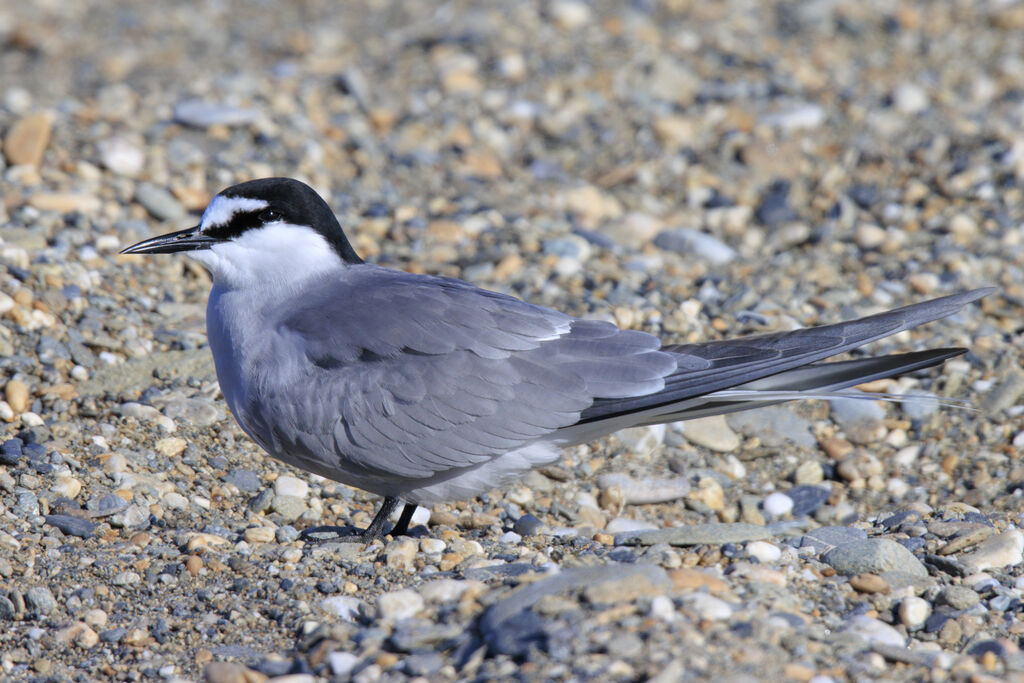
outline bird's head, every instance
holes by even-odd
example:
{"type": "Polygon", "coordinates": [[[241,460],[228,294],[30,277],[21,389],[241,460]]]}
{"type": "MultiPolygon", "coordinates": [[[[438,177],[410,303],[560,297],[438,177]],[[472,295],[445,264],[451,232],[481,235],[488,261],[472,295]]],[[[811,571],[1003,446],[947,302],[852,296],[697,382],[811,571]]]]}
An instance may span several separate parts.
{"type": "Polygon", "coordinates": [[[327,269],[362,263],[346,237],[331,208],[311,187],[297,180],[286,178],[266,178],[241,183],[223,190],[212,199],[197,226],[145,240],[124,249],[122,254],[151,254],[185,252],[208,267],[216,283],[228,286],[242,286],[255,283],[293,280],[327,269]]]}

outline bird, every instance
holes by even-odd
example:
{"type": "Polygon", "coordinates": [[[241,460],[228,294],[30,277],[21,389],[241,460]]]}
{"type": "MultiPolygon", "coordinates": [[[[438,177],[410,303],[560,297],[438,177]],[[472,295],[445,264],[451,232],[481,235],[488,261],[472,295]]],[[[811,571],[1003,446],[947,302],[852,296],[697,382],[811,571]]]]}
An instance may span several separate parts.
{"type": "Polygon", "coordinates": [[[603,321],[580,318],[452,278],[410,273],[365,262],[355,251],[328,203],[310,185],[285,177],[250,180],[224,189],[210,201],[197,226],[141,241],[120,251],[124,254],[184,253],[208,268],[213,282],[206,309],[207,335],[223,397],[242,430],[275,459],[383,497],[383,504],[359,538],[368,541],[386,536],[390,517],[404,504],[391,535],[407,534],[416,506],[470,498],[520,478],[530,469],[557,461],[563,448],[590,442],[621,429],[726,413],[807,397],[832,397],[851,386],[935,366],[966,352],[965,348],[941,348],[828,362],[822,360],[953,313],[996,290],[990,287],[949,295],[846,322],[700,343],[666,344],[652,334],[603,321]]]}

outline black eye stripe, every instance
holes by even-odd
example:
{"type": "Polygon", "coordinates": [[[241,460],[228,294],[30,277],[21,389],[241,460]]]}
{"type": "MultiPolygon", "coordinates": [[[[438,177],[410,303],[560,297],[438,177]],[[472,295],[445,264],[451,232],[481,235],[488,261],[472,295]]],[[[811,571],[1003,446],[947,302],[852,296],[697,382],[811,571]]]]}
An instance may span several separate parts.
{"type": "Polygon", "coordinates": [[[236,212],[226,224],[215,226],[204,231],[205,234],[216,239],[227,240],[238,236],[250,229],[259,227],[265,222],[261,217],[262,212],[266,209],[255,212],[236,212]]]}

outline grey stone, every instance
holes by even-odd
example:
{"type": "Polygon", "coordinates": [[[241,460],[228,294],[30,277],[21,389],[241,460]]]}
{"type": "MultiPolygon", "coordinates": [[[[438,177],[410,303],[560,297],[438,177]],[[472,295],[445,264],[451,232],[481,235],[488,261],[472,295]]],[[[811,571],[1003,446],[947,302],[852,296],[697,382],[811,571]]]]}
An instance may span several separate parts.
{"type": "Polygon", "coordinates": [[[944,604],[956,610],[961,610],[968,609],[979,603],[980,597],[977,592],[965,586],[960,586],[954,585],[943,588],[938,595],[936,599],[936,604],[944,604]]]}
{"type": "Polygon", "coordinates": [[[917,577],[927,577],[928,573],[924,565],[908,550],[900,544],[888,539],[867,539],[841,545],[825,553],[821,559],[839,573],[845,575],[853,575],[863,573],[879,573],[890,571],[902,573],[917,577]]]}
{"type": "Polygon", "coordinates": [[[785,492],[793,501],[793,506],[790,512],[793,517],[797,517],[812,514],[820,508],[829,498],[831,494],[831,490],[827,486],[805,485],[799,485],[785,492]]]}
{"type": "Polygon", "coordinates": [[[835,547],[867,539],[867,533],[862,529],[843,526],[827,526],[812,530],[803,536],[800,541],[799,547],[811,547],[820,553],[830,550],[835,547]]]}
{"type": "Polygon", "coordinates": [[[655,245],[665,250],[687,255],[691,254],[716,266],[724,265],[736,259],[737,255],[736,250],[713,236],[693,229],[679,228],[663,231],[656,236],[654,240],[655,245]]]}
{"type": "Polygon", "coordinates": [[[528,514],[524,514],[516,521],[513,527],[513,531],[521,536],[531,536],[542,532],[545,526],[543,522],[535,516],[528,514]]]}
{"type": "Polygon", "coordinates": [[[745,523],[710,523],[655,530],[619,533],[614,538],[615,545],[651,545],[662,543],[677,546],[700,545],[704,544],[717,545],[728,543],[738,543],[756,540],[766,540],[772,537],[772,533],[767,527],[745,523]]]}
{"type": "Polygon", "coordinates": [[[764,446],[775,448],[782,446],[788,442],[807,449],[815,449],[817,442],[811,431],[811,422],[797,415],[787,406],[778,405],[733,413],[726,418],[730,427],[747,437],[757,437],[764,446]]]}
{"type": "Polygon", "coordinates": [[[234,485],[241,491],[251,493],[258,491],[261,485],[260,477],[254,472],[250,470],[235,468],[223,476],[224,481],[234,485]]]}
{"type": "Polygon", "coordinates": [[[260,112],[251,108],[244,108],[226,104],[210,102],[199,99],[187,99],[179,102],[174,109],[174,117],[176,121],[197,128],[205,128],[217,125],[232,126],[238,126],[250,124],[257,120],[260,112]]]}
{"type": "Polygon", "coordinates": [[[77,516],[56,514],[58,515],[46,515],[45,517],[47,524],[56,527],[66,534],[83,538],[90,538],[99,524],[77,516]]]}
{"type": "Polygon", "coordinates": [[[164,407],[163,413],[170,418],[186,422],[197,427],[208,427],[219,421],[222,417],[222,413],[211,401],[204,399],[191,398],[172,401],[164,407]]]}
{"type": "Polygon", "coordinates": [[[56,611],[58,607],[57,602],[50,590],[46,587],[42,586],[32,586],[25,593],[25,602],[28,610],[38,616],[48,615],[56,611]]]}
{"type": "Polygon", "coordinates": [[[136,187],[135,200],[145,208],[155,218],[162,221],[172,221],[184,218],[188,213],[178,200],[167,190],[151,183],[143,182],[136,187]]]}

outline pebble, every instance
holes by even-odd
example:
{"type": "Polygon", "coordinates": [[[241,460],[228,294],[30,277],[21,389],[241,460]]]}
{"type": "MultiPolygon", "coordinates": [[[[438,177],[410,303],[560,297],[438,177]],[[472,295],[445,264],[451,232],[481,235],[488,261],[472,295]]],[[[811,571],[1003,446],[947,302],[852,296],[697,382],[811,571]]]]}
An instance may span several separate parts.
{"type": "Polygon", "coordinates": [[[74,645],[86,649],[96,646],[99,642],[99,636],[88,624],[78,621],[58,630],[54,633],[54,637],[57,642],[64,645],[74,645]]]}
{"type": "Polygon", "coordinates": [[[27,386],[19,380],[13,379],[6,383],[4,390],[6,401],[13,411],[17,414],[25,413],[29,406],[29,390],[27,386]]]}
{"type": "Polygon", "coordinates": [[[683,477],[667,479],[649,478],[638,480],[621,473],[608,473],[600,475],[597,479],[598,486],[604,490],[617,486],[621,493],[625,504],[633,505],[652,504],[669,502],[683,498],[690,492],[691,486],[689,480],[683,477]]]}
{"type": "Polygon", "coordinates": [[[135,192],[135,200],[140,204],[155,218],[162,221],[176,221],[184,218],[187,213],[185,209],[175,197],[167,190],[151,183],[144,182],[138,185],[135,192]]]}
{"type": "Polygon", "coordinates": [[[873,645],[904,646],[906,642],[905,638],[893,627],[878,619],[863,615],[858,615],[851,618],[845,629],[846,632],[863,638],[868,644],[873,645]]]}
{"type": "Polygon", "coordinates": [[[209,102],[198,99],[187,99],[176,104],[174,108],[174,116],[175,120],[186,125],[198,128],[207,128],[215,126],[241,126],[253,123],[257,120],[259,114],[255,109],[239,107],[221,103],[209,102]]]}
{"type": "Polygon", "coordinates": [[[70,535],[82,538],[90,538],[94,533],[98,525],[90,520],[75,516],[69,515],[46,515],[45,517],[47,524],[57,527],[64,533],[70,535]]]}
{"type": "MultiPolygon", "coordinates": [[[[790,512],[794,518],[814,514],[820,507],[826,503],[831,495],[831,489],[825,486],[805,485],[798,485],[789,490],[784,494],[793,502],[790,512]]],[[[820,472],[820,465],[814,463],[820,472]]],[[[797,476],[797,481],[801,480],[797,476]]]]}
{"type": "Polygon", "coordinates": [[[381,594],[377,599],[377,611],[379,619],[395,621],[414,616],[424,608],[424,599],[413,589],[402,589],[381,594]]]}
{"type": "Polygon", "coordinates": [[[865,574],[858,574],[850,577],[850,585],[859,592],[869,594],[888,594],[891,590],[891,586],[886,580],[876,574],[867,573],[865,574]]]}
{"type": "Polygon", "coordinates": [[[887,431],[883,421],[885,417],[885,410],[875,401],[863,399],[832,399],[830,403],[832,417],[843,430],[847,439],[856,444],[872,444],[884,438],[887,431]]]}
{"type": "Polygon", "coordinates": [[[727,602],[714,596],[699,592],[684,594],[681,599],[685,607],[693,611],[701,619],[712,621],[719,621],[729,619],[734,611],[732,606],[727,602]]]}
{"type": "Polygon", "coordinates": [[[365,611],[365,604],[361,599],[351,596],[331,596],[322,600],[319,604],[321,609],[331,615],[343,621],[354,622],[359,618],[359,615],[365,611]]]}
{"type": "Polygon", "coordinates": [[[952,585],[944,588],[939,592],[936,598],[936,604],[941,605],[947,605],[953,609],[958,610],[964,610],[974,606],[980,602],[980,597],[977,592],[965,586],[952,585]]]}
{"type": "Polygon", "coordinates": [[[992,569],[1000,569],[1021,564],[1024,560],[1024,532],[1018,529],[1010,529],[992,536],[979,543],[975,550],[959,558],[961,563],[972,572],[977,572],[992,569]]]}
{"type": "Polygon", "coordinates": [[[910,596],[903,599],[900,604],[898,612],[901,623],[910,631],[917,630],[923,627],[931,612],[931,604],[922,598],[915,596],[910,596]]]}
{"type": "Polygon", "coordinates": [[[513,532],[522,537],[536,535],[542,533],[546,527],[542,521],[533,515],[526,514],[518,518],[513,526],[513,532]]]}
{"type": "Polygon", "coordinates": [[[762,503],[762,508],[766,514],[776,518],[785,516],[793,510],[794,506],[794,500],[789,496],[783,493],[776,492],[767,496],[762,503]]]}
{"type": "Polygon", "coordinates": [[[727,453],[738,449],[741,443],[740,438],[727,424],[723,415],[714,416],[694,419],[678,424],[684,437],[693,444],[704,447],[716,452],[727,453]]]}
{"type": "Polygon", "coordinates": [[[746,550],[749,555],[764,564],[772,564],[778,562],[782,556],[782,552],[780,548],[774,544],[762,541],[754,541],[747,544],[746,550]]]}
{"type": "Polygon", "coordinates": [[[871,538],[863,540],[845,543],[825,552],[821,559],[839,573],[845,575],[872,573],[897,572],[917,578],[923,578],[928,576],[927,570],[922,563],[900,544],[888,539],[871,538]]]}
{"type": "Polygon", "coordinates": [[[414,568],[414,559],[419,549],[419,544],[413,539],[403,537],[392,541],[385,547],[385,564],[390,568],[408,571],[414,568]]]}
{"type": "Polygon", "coordinates": [[[114,137],[101,140],[97,143],[97,150],[99,154],[101,163],[110,170],[120,175],[134,178],[139,176],[145,164],[145,155],[143,149],[133,142],[123,137],[114,137]]]}
{"type": "Polygon", "coordinates": [[[27,589],[24,596],[25,605],[29,612],[36,615],[43,616],[49,615],[55,612],[58,608],[58,603],[48,588],[41,586],[34,586],[27,589]]]}
{"type": "Polygon", "coordinates": [[[735,249],[706,233],[690,229],[678,228],[659,233],[654,240],[654,244],[663,249],[688,256],[692,255],[714,266],[723,266],[735,260],[738,255],[735,249]]]}
{"type": "Polygon", "coordinates": [[[289,496],[301,499],[305,499],[309,494],[309,485],[305,480],[289,475],[281,475],[274,482],[274,490],[276,495],[281,496],[289,496]]]}
{"type": "Polygon", "coordinates": [[[42,163],[44,154],[49,144],[54,120],[53,114],[45,112],[40,112],[25,116],[17,120],[8,130],[4,140],[3,151],[8,163],[12,165],[23,165],[38,166],[42,163]]]}

